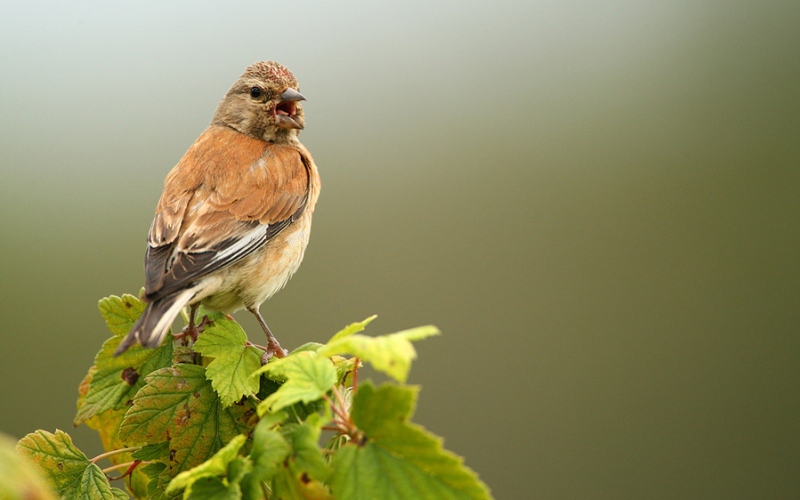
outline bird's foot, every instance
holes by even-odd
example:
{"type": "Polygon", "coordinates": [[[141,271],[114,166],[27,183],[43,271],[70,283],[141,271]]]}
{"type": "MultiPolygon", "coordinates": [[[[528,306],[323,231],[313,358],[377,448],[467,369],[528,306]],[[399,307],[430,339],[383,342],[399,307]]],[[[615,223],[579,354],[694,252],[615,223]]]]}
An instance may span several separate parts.
{"type": "Polygon", "coordinates": [[[276,339],[272,338],[273,339],[269,339],[268,346],[258,346],[265,350],[265,352],[261,358],[261,364],[264,365],[271,359],[274,357],[281,358],[288,356],[288,351],[282,348],[276,339]]]}
{"type": "Polygon", "coordinates": [[[204,315],[200,323],[196,325],[192,322],[185,326],[180,333],[173,333],[173,337],[179,340],[182,340],[182,345],[189,345],[189,339],[193,343],[197,341],[198,336],[204,331],[207,326],[211,325],[213,321],[209,319],[207,315],[204,315]]]}

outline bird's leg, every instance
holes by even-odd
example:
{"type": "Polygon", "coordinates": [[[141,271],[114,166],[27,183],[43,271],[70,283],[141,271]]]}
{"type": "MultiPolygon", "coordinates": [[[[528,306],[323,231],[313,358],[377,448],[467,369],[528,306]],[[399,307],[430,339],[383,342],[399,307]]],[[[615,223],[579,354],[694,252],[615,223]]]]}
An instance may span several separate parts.
{"type": "Polygon", "coordinates": [[[260,313],[259,309],[256,307],[248,307],[249,311],[254,314],[268,338],[267,350],[264,357],[269,360],[273,355],[279,358],[282,358],[288,355],[288,352],[281,347],[277,339],[272,333],[260,313]]]}
{"type": "Polygon", "coordinates": [[[188,345],[187,337],[192,339],[193,342],[196,341],[199,334],[207,323],[207,317],[204,318],[200,325],[195,325],[195,319],[197,308],[199,307],[199,303],[200,302],[190,305],[189,320],[188,324],[184,327],[180,333],[174,333],[173,335],[175,338],[183,340],[183,345],[188,345]]]}

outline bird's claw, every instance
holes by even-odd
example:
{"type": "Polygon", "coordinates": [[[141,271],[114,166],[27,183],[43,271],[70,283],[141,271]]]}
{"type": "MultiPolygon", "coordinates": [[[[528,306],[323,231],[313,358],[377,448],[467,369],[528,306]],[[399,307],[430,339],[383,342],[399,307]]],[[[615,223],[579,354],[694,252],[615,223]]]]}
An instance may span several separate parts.
{"type": "Polygon", "coordinates": [[[206,314],[200,322],[196,325],[190,322],[189,324],[184,327],[180,333],[173,333],[173,338],[183,341],[183,345],[189,345],[189,338],[193,344],[196,341],[198,337],[205,329],[205,328],[213,323],[206,314]]]}
{"type": "Polygon", "coordinates": [[[282,358],[286,357],[289,354],[287,350],[282,348],[276,341],[274,342],[270,341],[269,344],[261,358],[261,362],[262,366],[268,363],[273,357],[282,358]]]}

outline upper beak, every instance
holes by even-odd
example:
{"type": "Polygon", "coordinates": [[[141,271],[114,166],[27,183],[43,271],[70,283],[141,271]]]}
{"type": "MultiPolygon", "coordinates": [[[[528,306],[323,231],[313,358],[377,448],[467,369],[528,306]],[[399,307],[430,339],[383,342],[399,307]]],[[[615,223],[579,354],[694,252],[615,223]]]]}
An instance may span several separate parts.
{"type": "Polygon", "coordinates": [[[295,102],[305,100],[305,97],[296,90],[288,87],[283,93],[279,95],[279,103],[275,109],[276,124],[284,128],[297,129],[304,129],[304,121],[302,117],[296,114],[296,106],[295,102]]]}
{"type": "Polygon", "coordinates": [[[287,88],[280,96],[281,101],[302,101],[307,99],[303,95],[296,90],[291,88],[287,88]]]}

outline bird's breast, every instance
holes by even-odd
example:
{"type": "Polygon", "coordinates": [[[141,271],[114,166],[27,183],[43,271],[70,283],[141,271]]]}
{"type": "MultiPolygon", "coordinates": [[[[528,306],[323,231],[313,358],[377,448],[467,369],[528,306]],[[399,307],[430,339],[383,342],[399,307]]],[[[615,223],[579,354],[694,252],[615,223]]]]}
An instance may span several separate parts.
{"type": "Polygon", "coordinates": [[[230,313],[246,307],[258,306],[278,291],[283,288],[291,277],[299,268],[309,241],[311,224],[311,212],[306,212],[299,220],[295,221],[273,238],[262,248],[225,270],[225,276],[220,276],[218,288],[203,300],[204,304],[210,308],[230,313]]]}

